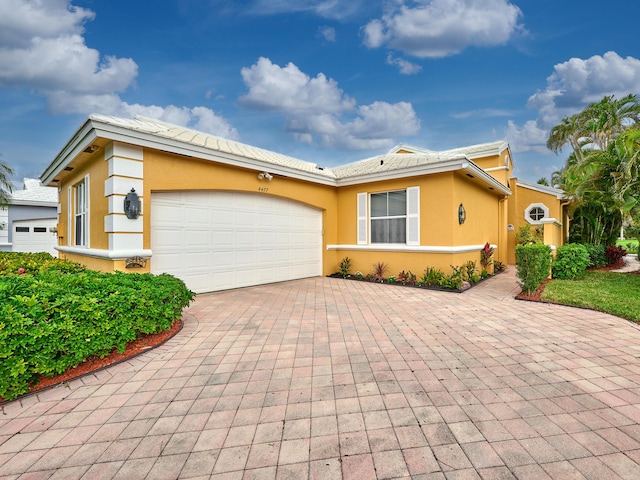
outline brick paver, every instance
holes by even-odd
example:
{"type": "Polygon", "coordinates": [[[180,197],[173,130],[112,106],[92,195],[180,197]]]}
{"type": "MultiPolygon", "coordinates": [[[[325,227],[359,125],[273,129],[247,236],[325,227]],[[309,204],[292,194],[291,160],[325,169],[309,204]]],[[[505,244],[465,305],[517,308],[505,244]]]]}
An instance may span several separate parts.
{"type": "Polygon", "coordinates": [[[536,478],[640,478],[640,330],[633,324],[609,315],[566,307],[515,301],[516,285],[513,269],[462,294],[456,294],[325,278],[317,278],[202,295],[185,312],[185,329],[158,349],[105,370],[3,406],[0,418],[0,478],[88,478],[158,479],[195,478],[255,479],[536,478]]]}

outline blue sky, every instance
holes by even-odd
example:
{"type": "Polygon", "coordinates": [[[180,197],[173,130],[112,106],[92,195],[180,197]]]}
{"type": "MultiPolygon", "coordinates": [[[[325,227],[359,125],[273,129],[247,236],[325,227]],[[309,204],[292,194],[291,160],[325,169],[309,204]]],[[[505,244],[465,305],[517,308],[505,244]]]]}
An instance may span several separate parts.
{"type": "Polygon", "coordinates": [[[23,177],[38,177],[89,114],[98,113],[128,117],[139,114],[190,127],[328,166],[343,164],[380,154],[399,143],[440,150],[505,139],[510,143],[518,177],[532,182],[562,167],[566,153],[556,156],[544,148],[550,127],[605,95],[640,94],[640,47],[637,30],[640,2],[625,0],[594,1],[522,0],[269,0],[157,0],[153,2],[78,0],[0,0],[0,159],[15,169],[14,183],[19,186],[23,177]]]}

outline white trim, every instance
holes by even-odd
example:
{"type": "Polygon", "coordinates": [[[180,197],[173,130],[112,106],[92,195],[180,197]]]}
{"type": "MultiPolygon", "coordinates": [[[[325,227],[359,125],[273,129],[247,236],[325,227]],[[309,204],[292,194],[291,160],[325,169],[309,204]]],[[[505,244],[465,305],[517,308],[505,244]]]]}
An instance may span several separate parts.
{"type": "Polygon", "coordinates": [[[137,219],[128,219],[125,215],[115,214],[104,216],[104,229],[105,233],[143,233],[143,219],[140,215],[137,219]]]}
{"type": "Polygon", "coordinates": [[[420,186],[408,187],[406,190],[406,244],[410,246],[420,246],[420,186]]]}
{"type": "Polygon", "coordinates": [[[105,197],[113,195],[125,195],[131,191],[134,187],[139,196],[142,196],[143,188],[143,180],[117,176],[111,176],[105,180],[104,184],[105,192],[105,197]]]}
{"type": "Polygon", "coordinates": [[[109,251],[120,251],[139,250],[143,250],[143,234],[109,234],[108,237],[109,247],[109,251]]]}
{"type": "Polygon", "coordinates": [[[148,249],[109,250],[87,248],[73,247],[57,246],[56,248],[59,252],[86,256],[114,260],[122,260],[136,256],[147,258],[152,257],[152,250],[148,249]]]}
{"type": "Polygon", "coordinates": [[[505,170],[509,170],[509,167],[505,166],[498,166],[500,167],[495,167],[485,168],[484,170],[485,172],[489,172],[505,170]]]}
{"type": "Polygon", "coordinates": [[[143,162],[121,158],[122,157],[112,157],[107,160],[108,164],[108,174],[110,177],[114,176],[135,178],[142,179],[143,177],[143,162]]]}
{"type": "Polygon", "coordinates": [[[567,200],[569,199],[563,190],[558,189],[538,184],[534,184],[520,180],[517,180],[516,183],[517,186],[521,187],[538,192],[554,196],[560,200],[567,200]]]}
{"type": "MultiPolygon", "coordinates": [[[[382,244],[360,245],[349,245],[327,244],[327,250],[344,250],[367,251],[409,252],[431,253],[448,254],[474,252],[478,252],[484,248],[485,244],[479,245],[445,246],[415,246],[400,244],[382,244]]],[[[496,250],[497,245],[490,245],[496,250]]]]}
{"type": "Polygon", "coordinates": [[[120,157],[136,161],[143,161],[143,150],[141,147],[129,144],[118,142],[110,142],[105,148],[105,160],[108,160],[113,157],[120,157]]]}
{"type": "Polygon", "coordinates": [[[540,220],[540,224],[552,224],[556,226],[562,226],[562,223],[558,220],[552,217],[544,217],[544,218],[540,220]]]}
{"type": "Polygon", "coordinates": [[[368,225],[369,221],[368,216],[368,192],[361,192],[357,194],[357,243],[360,245],[366,245],[368,242],[368,225]]]}
{"type": "Polygon", "coordinates": [[[549,217],[549,208],[545,204],[541,203],[532,203],[524,209],[524,217],[527,222],[532,225],[539,225],[544,223],[544,219],[549,217]],[[539,220],[533,220],[530,216],[531,211],[537,208],[542,209],[544,213],[543,218],[539,220]]]}
{"type": "Polygon", "coordinates": [[[67,212],[67,245],[70,246],[72,245],[73,220],[73,211],[74,207],[73,198],[73,193],[72,186],[68,187],[67,212]]]}

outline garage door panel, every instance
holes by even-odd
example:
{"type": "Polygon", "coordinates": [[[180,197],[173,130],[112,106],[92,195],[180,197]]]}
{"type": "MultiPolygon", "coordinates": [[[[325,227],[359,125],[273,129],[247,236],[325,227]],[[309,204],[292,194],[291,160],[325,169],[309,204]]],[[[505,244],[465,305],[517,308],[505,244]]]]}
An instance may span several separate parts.
{"type": "Polygon", "coordinates": [[[320,275],[322,268],[322,215],[320,211],[288,200],[257,194],[230,192],[201,191],[197,192],[173,192],[151,193],[151,246],[153,253],[151,268],[154,273],[166,271],[184,280],[188,287],[197,292],[213,291],[320,275]]]}

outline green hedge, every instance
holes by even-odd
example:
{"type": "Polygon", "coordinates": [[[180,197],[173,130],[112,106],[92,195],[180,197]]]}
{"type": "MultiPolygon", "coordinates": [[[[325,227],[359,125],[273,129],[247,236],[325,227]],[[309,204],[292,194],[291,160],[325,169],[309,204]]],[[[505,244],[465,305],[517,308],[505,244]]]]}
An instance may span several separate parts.
{"type": "Polygon", "coordinates": [[[553,277],[558,279],[567,280],[573,280],[583,275],[590,262],[590,254],[588,248],[581,244],[566,244],[556,250],[556,257],[552,265],[553,277]]]}
{"type": "Polygon", "coordinates": [[[551,267],[551,249],[548,245],[532,243],[534,244],[516,245],[516,252],[517,275],[520,280],[519,285],[526,294],[531,295],[542,283],[549,276],[551,267]]]}
{"type": "MultiPolygon", "coordinates": [[[[150,274],[104,273],[86,270],[76,273],[60,274],[60,268],[73,270],[71,262],[55,261],[52,268],[32,268],[33,273],[5,273],[0,276],[0,396],[8,401],[26,392],[42,376],[54,376],[78,365],[93,356],[103,358],[116,349],[123,353],[127,343],[144,334],[158,333],[167,330],[194,298],[194,293],[188,290],[182,281],[169,275],[154,276],[150,274]]],[[[8,264],[3,253],[0,257],[0,264],[8,264]]]]}
{"type": "Polygon", "coordinates": [[[605,252],[605,246],[601,244],[597,245],[587,244],[583,244],[587,250],[589,255],[589,267],[599,268],[607,265],[607,258],[605,252]]]}

